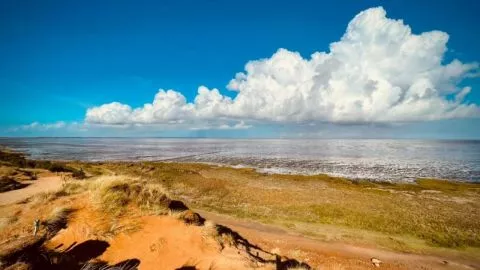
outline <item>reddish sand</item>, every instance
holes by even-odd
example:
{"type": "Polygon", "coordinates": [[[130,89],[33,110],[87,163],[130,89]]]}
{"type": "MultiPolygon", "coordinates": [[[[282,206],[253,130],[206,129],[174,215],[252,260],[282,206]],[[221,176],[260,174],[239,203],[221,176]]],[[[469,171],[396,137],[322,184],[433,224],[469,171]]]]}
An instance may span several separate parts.
{"type": "MultiPolygon", "coordinates": [[[[215,269],[252,269],[247,265],[252,263],[246,254],[232,247],[221,248],[219,244],[212,237],[205,234],[202,226],[190,226],[171,216],[147,216],[120,221],[118,225],[119,231],[126,230],[105,238],[105,233],[100,233],[102,237],[98,237],[97,232],[104,231],[108,222],[97,212],[85,208],[77,211],[69,222],[68,228],[61,231],[45,245],[49,248],[59,251],[69,250],[88,240],[102,239],[108,241],[109,246],[97,259],[103,260],[111,265],[127,260],[136,259],[140,261],[139,269],[174,269],[184,266],[194,266],[198,269],[210,269],[216,267],[215,269]],[[133,231],[126,229],[134,227],[133,231]],[[134,225],[131,220],[135,219],[134,225]]],[[[255,268],[258,269],[275,269],[270,266],[266,268],[255,268]]]]}
{"type": "MultiPolygon", "coordinates": [[[[81,196],[74,198],[65,198],[66,202],[76,210],[70,220],[66,229],[62,230],[46,244],[47,248],[63,251],[70,250],[89,240],[100,240],[106,247],[99,254],[92,257],[114,264],[131,259],[140,260],[139,269],[174,269],[184,266],[194,266],[198,269],[275,269],[273,263],[263,264],[253,260],[244,247],[222,247],[202,226],[190,226],[171,216],[144,216],[115,219],[93,210],[88,197],[81,196]]],[[[204,211],[196,211],[205,218],[232,229],[252,243],[267,251],[259,256],[270,261],[276,258],[267,252],[275,250],[282,255],[289,256],[293,251],[299,253],[298,257],[316,269],[372,269],[370,258],[377,257],[383,262],[380,268],[385,269],[480,269],[480,260],[470,260],[459,258],[420,255],[400,253],[339,243],[328,243],[293,234],[279,228],[254,222],[240,220],[204,211]]],[[[25,188],[0,194],[0,206],[23,200],[38,193],[57,189],[61,187],[61,177],[50,175],[31,181],[31,185],[25,188]]],[[[27,210],[25,215],[33,211],[27,210]]]]}
{"type": "MultiPolygon", "coordinates": [[[[253,260],[243,246],[233,247],[226,245],[223,249],[204,226],[190,226],[171,216],[134,216],[135,209],[128,209],[129,217],[114,218],[94,209],[89,196],[80,195],[73,197],[64,197],[55,202],[75,209],[69,220],[67,228],[62,230],[46,244],[47,248],[61,252],[76,250],[76,252],[88,252],[96,247],[84,243],[100,243],[100,250],[94,255],[83,255],[91,259],[97,259],[105,261],[111,265],[128,260],[136,260],[140,262],[139,269],[176,269],[183,266],[194,266],[198,269],[275,269],[275,256],[268,253],[276,253],[308,263],[314,269],[372,269],[371,257],[379,258],[382,262],[380,269],[479,269],[477,260],[470,260],[448,257],[425,256],[412,254],[407,254],[337,243],[328,243],[293,234],[279,228],[248,221],[240,220],[208,212],[198,211],[203,217],[236,231],[251,243],[260,247],[266,252],[260,251],[260,257],[271,262],[266,264],[253,260]]],[[[25,222],[25,233],[29,234],[31,220],[41,212],[50,212],[26,207],[15,207],[22,211],[22,218],[19,222],[25,222]]],[[[258,254],[258,249],[251,248],[251,254],[258,254]]]]}
{"type": "MultiPolygon", "coordinates": [[[[61,251],[74,247],[88,240],[103,239],[108,241],[108,248],[97,258],[110,264],[114,264],[127,260],[136,259],[140,261],[139,269],[174,269],[184,266],[194,266],[198,269],[274,269],[274,264],[264,264],[253,262],[252,258],[248,256],[242,248],[228,247],[221,249],[220,245],[212,237],[205,233],[205,229],[200,226],[189,226],[172,216],[157,216],[129,217],[115,222],[118,232],[110,237],[105,232],[111,224],[112,220],[108,220],[100,213],[87,208],[78,210],[71,219],[67,229],[61,231],[47,243],[47,247],[61,251]]],[[[382,261],[381,269],[477,269],[475,263],[432,256],[398,253],[377,249],[358,247],[345,244],[331,244],[292,234],[275,227],[252,222],[243,221],[211,213],[200,211],[202,216],[228,227],[239,233],[250,242],[258,245],[267,251],[275,249],[283,255],[288,252],[295,250],[302,253],[308,264],[319,269],[372,269],[371,257],[376,257],[382,261]]],[[[275,257],[263,257],[270,260],[275,257]]]]}
{"type": "MultiPolygon", "coordinates": [[[[180,221],[170,217],[146,217],[141,219],[144,224],[142,230],[129,235],[123,234],[118,236],[110,242],[111,246],[100,258],[104,260],[113,263],[117,263],[126,259],[126,255],[141,260],[140,269],[174,269],[183,266],[195,266],[200,269],[208,269],[212,264],[217,265],[216,261],[219,261],[222,257],[217,244],[211,239],[202,237],[201,228],[194,226],[187,226],[180,221]]],[[[233,265],[229,265],[228,269],[232,269],[233,265]]]]}
{"type": "Polygon", "coordinates": [[[61,176],[52,175],[48,176],[41,177],[36,180],[23,181],[21,182],[29,185],[24,188],[19,189],[6,192],[0,193],[0,205],[5,205],[15,203],[26,199],[34,195],[39,193],[44,192],[54,191],[60,189],[62,185],[61,176]]]}

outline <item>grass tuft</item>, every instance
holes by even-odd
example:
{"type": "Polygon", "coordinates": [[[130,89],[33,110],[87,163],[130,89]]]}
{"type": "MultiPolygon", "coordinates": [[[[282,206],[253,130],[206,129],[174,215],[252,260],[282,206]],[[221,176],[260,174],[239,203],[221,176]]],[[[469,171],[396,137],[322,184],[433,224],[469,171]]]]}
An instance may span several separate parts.
{"type": "Polygon", "coordinates": [[[171,201],[165,189],[159,184],[146,183],[138,179],[119,176],[114,177],[100,177],[96,182],[99,189],[95,189],[94,194],[101,208],[105,211],[114,215],[120,215],[125,211],[127,206],[131,204],[151,213],[160,214],[164,214],[168,213],[168,207],[171,201]]]}
{"type": "MultiPolygon", "coordinates": [[[[262,174],[251,170],[212,166],[201,164],[144,162],[145,163],[120,163],[105,163],[98,166],[97,170],[101,169],[148,179],[153,183],[159,183],[167,188],[176,198],[180,198],[193,207],[257,221],[283,225],[287,219],[292,228],[307,226],[314,237],[317,233],[315,226],[333,225],[348,229],[381,234],[387,239],[391,237],[405,240],[404,248],[408,250],[419,247],[418,243],[422,243],[422,249],[429,246],[454,248],[469,247],[480,247],[480,223],[478,223],[480,202],[480,184],[429,179],[419,179],[413,183],[371,182],[363,180],[353,180],[325,175],[315,175],[311,176],[297,175],[262,174]],[[417,240],[410,242],[411,236],[417,240]]],[[[398,248],[398,242],[392,241],[392,245],[398,248]]]]}
{"type": "Polygon", "coordinates": [[[46,220],[42,222],[42,225],[46,228],[47,236],[53,237],[54,235],[62,229],[66,228],[68,221],[69,215],[74,211],[70,208],[62,207],[58,207],[54,209],[46,220]]]}

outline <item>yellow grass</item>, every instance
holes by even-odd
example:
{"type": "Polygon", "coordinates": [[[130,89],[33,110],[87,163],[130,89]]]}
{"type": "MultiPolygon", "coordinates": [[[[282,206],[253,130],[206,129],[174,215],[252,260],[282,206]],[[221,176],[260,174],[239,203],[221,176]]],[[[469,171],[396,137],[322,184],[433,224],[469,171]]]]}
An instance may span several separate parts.
{"type": "Polygon", "coordinates": [[[91,183],[89,188],[93,193],[94,198],[102,209],[110,213],[117,215],[121,214],[129,204],[133,204],[141,209],[159,214],[164,214],[168,212],[168,207],[171,201],[166,191],[163,186],[157,183],[147,183],[137,178],[132,178],[121,176],[112,176],[110,177],[101,177],[91,183]]]}
{"type": "Polygon", "coordinates": [[[392,248],[409,251],[429,246],[453,248],[480,247],[480,184],[450,182],[432,179],[420,179],[414,184],[373,183],[366,181],[355,181],[323,175],[310,176],[288,175],[271,175],[258,173],[250,169],[237,169],[198,164],[163,163],[145,162],[143,163],[107,163],[99,165],[89,164],[90,167],[100,170],[142,177],[152,183],[159,183],[166,187],[174,199],[181,199],[193,207],[278,225],[315,237],[322,238],[324,226],[333,226],[350,234],[336,240],[349,241],[370,241],[370,235],[379,244],[392,248]]]}

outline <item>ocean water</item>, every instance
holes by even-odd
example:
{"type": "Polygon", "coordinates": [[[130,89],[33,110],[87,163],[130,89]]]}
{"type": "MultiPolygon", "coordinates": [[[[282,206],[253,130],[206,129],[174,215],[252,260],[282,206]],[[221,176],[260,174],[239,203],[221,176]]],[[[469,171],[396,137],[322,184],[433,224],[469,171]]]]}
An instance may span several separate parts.
{"type": "Polygon", "coordinates": [[[398,181],[410,181],[418,177],[431,177],[447,179],[480,182],[480,141],[440,140],[393,140],[297,139],[181,139],[159,138],[0,138],[0,144],[26,153],[35,159],[102,161],[114,160],[136,161],[147,160],[212,163],[238,167],[253,167],[263,172],[275,173],[316,174],[322,173],[350,178],[398,181]]]}

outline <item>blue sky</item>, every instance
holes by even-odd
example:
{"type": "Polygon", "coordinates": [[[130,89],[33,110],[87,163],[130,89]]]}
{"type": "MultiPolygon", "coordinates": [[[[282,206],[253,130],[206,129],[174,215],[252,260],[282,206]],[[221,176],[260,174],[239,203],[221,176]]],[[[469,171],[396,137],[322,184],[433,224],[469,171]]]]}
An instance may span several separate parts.
{"type": "MultiPolygon", "coordinates": [[[[299,53],[305,59],[315,52],[328,52],[330,43],[340,40],[346,31],[348,23],[360,12],[372,7],[382,6],[386,10],[388,18],[401,19],[412,28],[414,34],[440,29],[450,36],[447,44],[448,50],[443,56],[445,65],[457,57],[463,63],[480,62],[480,38],[474,26],[480,25],[478,13],[480,2],[476,1],[328,1],[118,1],[7,1],[0,1],[0,136],[249,136],[295,136],[364,137],[377,136],[382,129],[385,137],[480,138],[480,122],[471,110],[468,116],[428,121],[415,116],[413,121],[404,121],[409,117],[378,120],[369,116],[354,123],[348,118],[339,118],[311,117],[303,118],[299,121],[282,121],[271,115],[259,117],[251,116],[227,115],[224,122],[212,124],[212,117],[192,126],[170,124],[180,119],[156,120],[147,124],[131,120],[110,122],[87,117],[85,111],[114,101],[135,108],[151,103],[158,89],[173,89],[185,96],[187,103],[194,102],[199,86],[204,85],[210,89],[217,88],[222,96],[235,99],[237,94],[248,90],[229,91],[226,86],[236,73],[245,71],[246,62],[271,57],[280,48],[299,53]],[[94,119],[89,125],[82,125],[89,119],[94,119]],[[63,124],[53,127],[60,120],[63,124]],[[68,128],[73,123],[77,126],[68,128]]],[[[455,83],[455,87],[471,86],[471,92],[463,98],[462,104],[480,104],[480,83],[478,77],[469,75],[455,83]]],[[[443,96],[447,99],[455,99],[453,94],[443,96]]]]}

